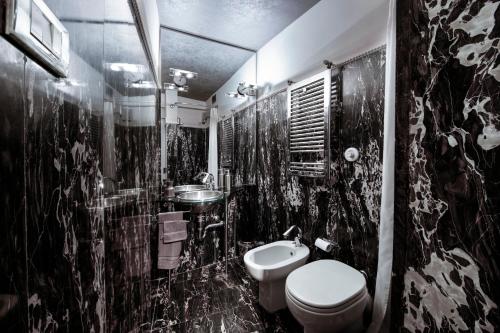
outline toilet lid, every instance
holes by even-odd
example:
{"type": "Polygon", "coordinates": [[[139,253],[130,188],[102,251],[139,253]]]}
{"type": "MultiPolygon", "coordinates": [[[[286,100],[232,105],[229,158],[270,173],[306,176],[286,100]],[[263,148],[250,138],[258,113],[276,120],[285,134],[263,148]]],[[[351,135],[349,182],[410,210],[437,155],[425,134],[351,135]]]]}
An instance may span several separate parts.
{"type": "Polygon", "coordinates": [[[348,302],[358,296],[364,291],[366,284],[364,276],[357,270],[341,262],[334,260],[319,260],[300,267],[289,274],[286,281],[286,287],[289,293],[297,300],[312,307],[321,308],[333,308],[348,302]]]}

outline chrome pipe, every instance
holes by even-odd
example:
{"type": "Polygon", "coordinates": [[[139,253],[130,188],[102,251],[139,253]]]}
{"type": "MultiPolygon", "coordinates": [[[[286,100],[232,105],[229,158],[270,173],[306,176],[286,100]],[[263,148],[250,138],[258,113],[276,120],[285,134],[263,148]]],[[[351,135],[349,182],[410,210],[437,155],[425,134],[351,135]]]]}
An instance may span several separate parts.
{"type": "Polygon", "coordinates": [[[224,194],[225,200],[225,225],[225,270],[226,278],[228,275],[228,198],[229,192],[224,194]]]}

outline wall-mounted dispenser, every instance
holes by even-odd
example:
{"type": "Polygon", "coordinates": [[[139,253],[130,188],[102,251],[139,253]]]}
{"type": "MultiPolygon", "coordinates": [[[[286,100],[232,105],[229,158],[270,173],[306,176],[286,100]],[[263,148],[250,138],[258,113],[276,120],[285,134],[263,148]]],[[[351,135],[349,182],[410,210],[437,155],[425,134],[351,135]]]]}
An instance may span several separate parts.
{"type": "Polygon", "coordinates": [[[6,35],[35,60],[54,74],[60,77],[66,77],[68,73],[69,59],[69,36],[68,32],[56,16],[42,0],[7,0],[5,30],[6,35]]]}
{"type": "Polygon", "coordinates": [[[349,162],[356,162],[359,158],[360,154],[358,149],[354,147],[349,147],[351,148],[346,149],[344,153],[344,158],[349,162]]]}

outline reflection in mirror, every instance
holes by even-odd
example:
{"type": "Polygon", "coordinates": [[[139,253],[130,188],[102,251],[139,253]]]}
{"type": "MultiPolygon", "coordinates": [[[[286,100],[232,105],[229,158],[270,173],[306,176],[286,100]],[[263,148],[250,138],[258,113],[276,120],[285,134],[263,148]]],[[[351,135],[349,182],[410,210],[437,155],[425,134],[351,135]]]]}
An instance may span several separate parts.
{"type": "Polygon", "coordinates": [[[202,171],[207,171],[213,174],[217,183],[217,168],[230,168],[239,184],[255,182],[255,171],[249,171],[255,164],[237,163],[238,158],[255,161],[255,127],[250,123],[255,122],[255,110],[253,106],[256,100],[256,55],[253,50],[214,40],[168,27],[162,26],[160,39],[162,58],[162,78],[163,88],[161,109],[162,119],[162,180],[171,180],[176,185],[184,185],[194,183],[193,178],[202,171]],[[238,143],[238,138],[246,139],[245,145],[238,143]],[[231,155],[231,163],[226,163],[226,158],[231,155]],[[230,127],[223,127],[223,123],[230,124],[230,127]],[[241,154],[234,154],[239,149],[241,154]]]}
{"type": "Polygon", "coordinates": [[[120,189],[139,188],[144,187],[143,180],[147,178],[148,168],[142,161],[146,161],[146,154],[149,154],[148,149],[139,149],[139,144],[152,145],[152,141],[147,139],[153,135],[156,122],[156,88],[153,74],[150,69],[130,8],[126,0],[119,1],[106,1],[106,18],[104,28],[104,67],[106,84],[104,99],[103,131],[104,135],[102,146],[104,186],[105,193],[115,192],[120,189]]]}
{"type": "Polygon", "coordinates": [[[136,27],[128,0],[106,0],[104,28],[104,100],[102,130],[102,184],[105,195],[102,206],[112,208],[105,211],[106,295],[106,315],[109,331],[131,331],[137,327],[136,320],[141,320],[149,300],[149,289],[134,281],[145,281],[149,279],[151,267],[150,248],[150,224],[156,195],[159,191],[157,151],[158,147],[158,115],[157,98],[158,92],[141,39],[136,27]],[[135,311],[121,311],[124,306],[135,311]]]}

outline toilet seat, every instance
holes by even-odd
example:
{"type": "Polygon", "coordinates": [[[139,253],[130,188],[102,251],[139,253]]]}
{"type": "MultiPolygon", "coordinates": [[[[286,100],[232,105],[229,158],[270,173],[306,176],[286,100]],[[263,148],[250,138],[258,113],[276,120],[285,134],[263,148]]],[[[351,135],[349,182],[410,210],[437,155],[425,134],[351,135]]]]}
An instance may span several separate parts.
{"type": "Polygon", "coordinates": [[[286,282],[286,293],[290,300],[299,307],[311,312],[320,313],[334,313],[342,311],[366,296],[367,292],[365,278],[359,271],[341,262],[334,260],[319,260],[296,269],[288,276],[286,282]]]}
{"type": "Polygon", "coordinates": [[[368,295],[367,291],[361,293],[355,298],[350,299],[349,301],[338,305],[338,306],[330,308],[321,308],[313,307],[305,303],[291,295],[288,289],[286,289],[286,295],[288,299],[292,302],[298,307],[305,311],[307,311],[311,313],[320,314],[330,315],[341,312],[354,305],[361,300],[363,300],[368,295]]]}

